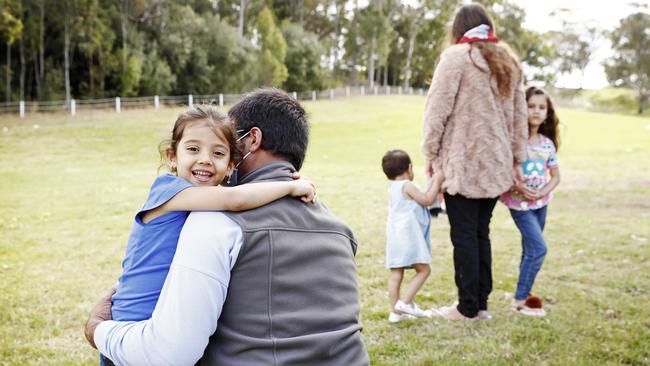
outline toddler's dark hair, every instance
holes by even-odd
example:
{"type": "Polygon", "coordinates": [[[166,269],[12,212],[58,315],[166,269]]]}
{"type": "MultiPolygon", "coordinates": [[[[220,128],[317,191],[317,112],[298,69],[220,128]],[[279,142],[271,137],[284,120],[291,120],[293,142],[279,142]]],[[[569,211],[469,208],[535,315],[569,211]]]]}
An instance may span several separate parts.
{"type": "Polygon", "coordinates": [[[411,160],[408,154],[404,150],[397,149],[393,150],[386,152],[382,159],[382,168],[384,172],[388,179],[393,180],[398,176],[406,172],[411,164],[411,160]]]}

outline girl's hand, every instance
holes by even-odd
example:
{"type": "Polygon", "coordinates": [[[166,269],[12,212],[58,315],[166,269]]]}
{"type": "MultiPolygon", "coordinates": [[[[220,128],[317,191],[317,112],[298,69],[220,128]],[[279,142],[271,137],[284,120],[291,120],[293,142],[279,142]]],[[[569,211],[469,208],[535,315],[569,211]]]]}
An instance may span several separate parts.
{"type": "Polygon", "coordinates": [[[549,193],[544,191],[546,190],[541,190],[539,191],[535,191],[535,196],[534,194],[533,200],[538,200],[543,198],[549,193]]]}
{"type": "Polygon", "coordinates": [[[512,190],[518,193],[524,198],[527,200],[535,200],[538,198],[534,198],[539,194],[536,190],[528,188],[525,184],[521,183],[518,182],[518,183],[512,186],[511,190],[512,190]]]}
{"type": "MultiPolygon", "coordinates": [[[[290,195],[294,197],[300,197],[303,202],[309,203],[314,203],[316,199],[316,193],[314,184],[308,179],[303,177],[295,180],[291,182],[292,186],[291,190],[290,195]]],[[[294,176],[298,173],[294,173],[294,176]]]]}

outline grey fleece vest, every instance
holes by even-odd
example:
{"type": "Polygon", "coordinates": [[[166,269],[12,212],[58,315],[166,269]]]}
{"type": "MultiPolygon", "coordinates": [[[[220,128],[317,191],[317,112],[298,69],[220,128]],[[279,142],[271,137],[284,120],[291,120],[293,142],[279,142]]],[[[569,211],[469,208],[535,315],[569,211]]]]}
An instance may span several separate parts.
{"type": "MultiPolygon", "coordinates": [[[[225,214],[242,227],[243,244],[232,271],[228,292],[215,334],[210,339],[200,365],[342,365],[369,365],[369,360],[360,331],[359,314],[360,309],[354,258],[357,244],[350,229],[333,215],[320,203],[306,204],[295,198],[287,197],[253,210],[225,214]]],[[[292,165],[285,162],[276,162],[263,167],[244,177],[240,183],[291,180],[292,165]]]]}

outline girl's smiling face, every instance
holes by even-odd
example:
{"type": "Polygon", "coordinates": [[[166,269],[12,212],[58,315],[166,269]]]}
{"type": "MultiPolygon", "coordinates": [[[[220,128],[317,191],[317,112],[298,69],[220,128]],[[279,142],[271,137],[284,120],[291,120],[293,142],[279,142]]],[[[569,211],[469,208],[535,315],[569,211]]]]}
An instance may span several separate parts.
{"type": "Polygon", "coordinates": [[[529,125],[535,126],[539,126],[544,123],[547,117],[547,97],[544,95],[534,94],[529,98],[527,102],[528,108],[528,121],[529,125]]]}
{"type": "Polygon", "coordinates": [[[227,175],[229,175],[232,168],[230,161],[230,149],[227,141],[221,133],[213,130],[208,124],[201,121],[197,121],[186,126],[183,132],[183,135],[177,146],[176,152],[168,152],[168,157],[171,163],[175,167],[178,176],[188,181],[195,186],[215,186],[221,183],[227,175]]]}

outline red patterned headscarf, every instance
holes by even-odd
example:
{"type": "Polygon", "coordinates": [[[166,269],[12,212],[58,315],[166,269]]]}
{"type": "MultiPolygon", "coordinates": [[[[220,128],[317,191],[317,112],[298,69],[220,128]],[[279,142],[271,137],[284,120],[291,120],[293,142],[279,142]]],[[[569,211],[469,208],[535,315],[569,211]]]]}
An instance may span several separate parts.
{"type": "Polygon", "coordinates": [[[497,43],[499,40],[492,30],[487,24],[482,24],[478,26],[471,29],[464,33],[463,38],[462,36],[458,42],[459,44],[466,43],[470,43],[480,41],[490,42],[497,43]]]}

